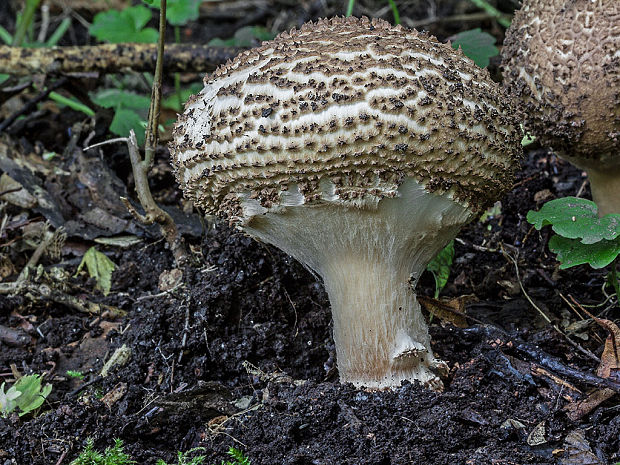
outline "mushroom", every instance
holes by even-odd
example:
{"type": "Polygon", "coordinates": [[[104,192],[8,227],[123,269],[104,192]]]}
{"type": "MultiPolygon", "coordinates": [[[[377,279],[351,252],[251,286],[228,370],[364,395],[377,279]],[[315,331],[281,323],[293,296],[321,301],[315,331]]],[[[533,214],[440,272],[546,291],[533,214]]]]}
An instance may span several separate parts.
{"type": "Polygon", "coordinates": [[[175,127],[170,148],[176,177],[188,198],[209,213],[222,215],[252,236],[284,250],[322,278],[331,303],[338,370],[341,381],[371,388],[392,387],[407,379],[438,386],[435,370],[442,364],[434,358],[427,326],[412,288],[433,256],[454,237],[462,226],[510,187],[519,149],[518,135],[507,99],[487,73],[457,51],[427,35],[379,20],[336,18],[303,25],[238,56],[205,78],[205,88],[188,102],[175,127]]]}
{"type": "Polygon", "coordinates": [[[613,0],[525,0],[521,9],[517,12],[507,33],[502,53],[505,86],[521,105],[525,128],[537,137],[543,145],[550,147],[562,157],[588,173],[593,197],[599,208],[599,214],[620,213],[620,2],[613,0]]]}

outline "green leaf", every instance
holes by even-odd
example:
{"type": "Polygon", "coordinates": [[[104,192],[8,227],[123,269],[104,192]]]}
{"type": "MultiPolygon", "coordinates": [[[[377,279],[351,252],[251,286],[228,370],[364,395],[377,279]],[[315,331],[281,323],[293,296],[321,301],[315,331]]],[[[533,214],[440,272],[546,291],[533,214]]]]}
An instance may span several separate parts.
{"type": "Polygon", "coordinates": [[[564,269],[583,264],[588,264],[593,268],[598,269],[603,268],[611,263],[620,253],[620,240],[608,241],[610,240],[602,240],[593,244],[585,244],[576,239],[566,238],[555,234],[549,241],[549,248],[552,252],[557,253],[557,258],[560,263],[560,269],[564,269]]]}
{"type": "Polygon", "coordinates": [[[201,82],[192,83],[188,88],[181,89],[180,94],[180,98],[176,93],[167,97],[163,99],[161,107],[172,109],[180,113],[183,109],[179,104],[179,99],[183,102],[187,101],[191,95],[196,94],[202,90],[205,85],[201,82]]]}
{"type": "MultiPolygon", "coordinates": [[[[181,26],[186,24],[190,21],[198,19],[199,15],[199,7],[202,0],[167,0],[166,19],[172,26],[181,26]]],[[[146,3],[149,3],[150,5],[159,9],[161,5],[161,0],[142,0],[146,3]]]]}
{"type": "Polygon", "coordinates": [[[20,411],[19,416],[22,416],[38,408],[42,405],[52,389],[51,384],[47,384],[45,387],[41,388],[41,379],[39,375],[28,375],[22,377],[14,384],[13,389],[20,392],[20,396],[16,398],[15,402],[20,411]]]}
{"type": "Polygon", "coordinates": [[[148,110],[150,103],[150,97],[133,92],[127,91],[120,89],[113,88],[109,89],[104,89],[91,96],[94,103],[105,108],[115,108],[119,107],[123,108],[148,110]]]}
{"type": "Polygon", "coordinates": [[[126,8],[122,11],[112,10],[99,13],[95,16],[92,24],[89,30],[90,34],[99,40],[114,43],[130,42],[143,43],[149,43],[156,42],[158,37],[158,32],[153,28],[144,27],[152,17],[151,10],[141,4],[137,6],[126,8]]]}
{"type": "Polygon", "coordinates": [[[76,275],[83,269],[84,265],[86,265],[90,276],[96,280],[97,286],[102,290],[104,295],[108,295],[111,287],[111,277],[116,265],[104,254],[98,251],[95,247],[91,247],[84,255],[82,260],[77,270],[76,275]]]}
{"type": "Polygon", "coordinates": [[[261,41],[270,40],[276,36],[266,28],[258,26],[245,26],[236,31],[233,38],[223,40],[218,38],[212,39],[208,44],[212,46],[222,46],[245,47],[251,47],[254,43],[255,40],[261,41]]]}
{"type": "Polygon", "coordinates": [[[444,287],[447,284],[450,273],[451,267],[454,257],[454,241],[451,241],[443,250],[439,252],[427,266],[427,270],[433,274],[435,281],[436,288],[435,289],[435,298],[437,298],[444,287]]]}
{"type": "Polygon", "coordinates": [[[572,197],[566,197],[548,202],[538,211],[529,211],[527,215],[527,221],[535,226],[538,231],[544,226],[551,225],[554,232],[566,238],[573,239],[580,239],[583,244],[593,244],[605,240],[613,240],[620,236],[620,214],[608,214],[601,218],[598,217],[598,208],[594,202],[584,199],[572,197]]]}
{"type": "Polygon", "coordinates": [[[13,41],[13,37],[4,27],[0,26],[0,40],[1,40],[7,45],[11,45],[12,41],[13,41]]]}
{"type": "Polygon", "coordinates": [[[112,133],[122,137],[128,137],[132,128],[135,132],[138,145],[142,146],[145,142],[145,127],[146,121],[139,114],[132,110],[128,109],[121,109],[116,110],[115,114],[109,129],[112,133]]]}
{"type": "Polygon", "coordinates": [[[73,20],[69,17],[64,18],[60,24],[52,34],[45,42],[45,46],[49,47],[56,46],[57,44],[64,35],[70,26],[72,21],[73,20]]]}
{"type": "Polygon", "coordinates": [[[488,66],[490,58],[499,54],[499,49],[494,45],[496,41],[495,37],[483,31],[479,28],[474,29],[461,32],[453,36],[452,47],[456,49],[460,46],[464,54],[475,62],[481,68],[488,66]]]}

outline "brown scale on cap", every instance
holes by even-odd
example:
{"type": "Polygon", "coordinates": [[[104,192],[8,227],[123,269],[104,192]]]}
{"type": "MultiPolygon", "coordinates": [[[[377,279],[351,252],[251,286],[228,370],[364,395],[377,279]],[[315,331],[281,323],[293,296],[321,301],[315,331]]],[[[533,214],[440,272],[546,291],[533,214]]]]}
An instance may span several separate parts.
{"type": "Polygon", "coordinates": [[[188,197],[207,211],[225,216],[251,235],[287,252],[322,277],[331,302],[338,370],[342,381],[373,388],[393,387],[406,379],[440,386],[436,373],[443,365],[433,356],[427,327],[412,289],[431,258],[456,235],[461,226],[510,188],[520,147],[514,118],[499,86],[462,54],[431,37],[378,20],[337,18],[308,24],[236,57],[205,80],[205,89],[190,99],[176,126],[171,151],[177,178],[188,197]]]}
{"type": "MultiPolygon", "coordinates": [[[[479,211],[493,201],[509,186],[513,170],[511,160],[517,149],[511,142],[514,138],[506,101],[487,74],[447,45],[438,43],[434,38],[379,20],[334,18],[304,25],[301,29],[283,33],[273,40],[237,56],[205,79],[206,88],[189,101],[175,128],[171,149],[177,177],[189,197],[210,213],[233,214],[236,195],[239,191],[259,191],[267,187],[281,187],[283,182],[305,185],[307,177],[354,179],[348,186],[336,186],[336,194],[344,198],[353,194],[364,195],[358,183],[381,184],[379,197],[392,196],[396,189],[395,180],[411,176],[435,190],[450,190],[453,197],[479,211]],[[469,149],[470,142],[476,146],[475,151],[469,149]],[[222,211],[222,204],[233,210],[222,211]]],[[[307,197],[320,198],[312,189],[304,191],[307,197]]]]}
{"type": "Polygon", "coordinates": [[[554,149],[560,155],[589,173],[594,196],[601,210],[620,212],[620,2],[616,0],[525,0],[522,7],[516,14],[508,31],[502,52],[505,84],[509,91],[521,105],[525,127],[545,145],[554,149]],[[603,197],[617,197],[614,207],[603,197]],[[617,179],[615,189],[611,183],[610,173],[617,179]]]}

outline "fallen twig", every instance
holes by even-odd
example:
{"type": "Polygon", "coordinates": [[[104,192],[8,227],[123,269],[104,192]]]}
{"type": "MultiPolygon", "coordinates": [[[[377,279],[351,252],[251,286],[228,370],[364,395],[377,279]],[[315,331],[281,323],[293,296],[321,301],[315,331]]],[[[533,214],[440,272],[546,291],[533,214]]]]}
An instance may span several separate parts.
{"type": "Polygon", "coordinates": [[[615,392],[620,392],[620,383],[614,381],[610,379],[601,378],[595,375],[568,366],[559,359],[546,353],[536,346],[522,341],[516,338],[510,336],[502,330],[496,327],[488,325],[476,325],[462,330],[467,334],[474,334],[482,338],[492,341],[493,345],[508,348],[517,355],[550,371],[558,375],[569,379],[576,383],[580,383],[599,388],[607,388],[611,389],[615,392]]]}
{"type": "Polygon", "coordinates": [[[539,308],[526,291],[521,280],[517,260],[506,251],[504,245],[500,244],[501,249],[504,256],[506,258],[514,265],[518,283],[523,294],[528,301],[539,313],[552,328],[561,335],[575,348],[590,358],[600,364],[600,359],[590,351],[584,348],[579,344],[574,341],[567,335],[554,323],[551,320],[544,311],[539,308]]]}
{"type": "Polygon", "coordinates": [[[37,106],[37,104],[44,100],[56,89],[62,86],[66,83],[67,79],[63,77],[50,85],[29,101],[12,114],[0,122],[0,132],[5,130],[17,120],[17,118],[34,110],[37,106]]]}
{"type": "MultiPolygon", "coordinates": [[[[76,46],[41,48],[27,48],[0,46],[0,73],[18,76],[29,76],[35,74],[43,74],[54,75],[83,72],[114,73],[129,69],[140,71],[150,71],[156,66],[157,44],[126,44],[105,44],[93,46],[76,46]]],[[[168,72],[204,72],[211,71],[220,64],[232,58],[245,49],[232,47],[215,47],[196,44],[169,44],[166,48],[163,58],[163,64],[168,72]]]]}

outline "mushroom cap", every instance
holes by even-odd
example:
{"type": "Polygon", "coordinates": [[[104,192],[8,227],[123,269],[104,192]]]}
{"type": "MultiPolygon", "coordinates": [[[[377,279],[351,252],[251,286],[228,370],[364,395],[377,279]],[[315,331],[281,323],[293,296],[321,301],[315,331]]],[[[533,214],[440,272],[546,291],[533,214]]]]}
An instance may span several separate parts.
{"type": "Polygon", "coordinates": [[[433,37],[382,21],[351,17],[321,20],[284,33],[254,49],[242,53],[205,78],[205,88],[189,100],[174,129],[170,147],[175,174],[187,197],[210,213],[218,213],[236,222],[247,221],[252,215],[284,206],[333,202],[369,209],[383,198],[394,197],[403,181],[409,177],[424,185],[427,191],[445,195],[478,213],[510,188],[520,151],[519,138],[511,108],[501,88],[492,81],[487,72],[447,44],[440,43],[433,37]],[[244,207],[249,202],[259,206],[251,211],[244,207]]]}
{"type": "Polygon", "coordinates": [[[520,103],[526,129],[538,137],[544,145],[550,146],[560,154],[582,168],[603,168],[620,164],[620,2],[616,0],[524,0],[522,8],[517,12],[507,33],[502,52],[505,85],[520,103]]]}

